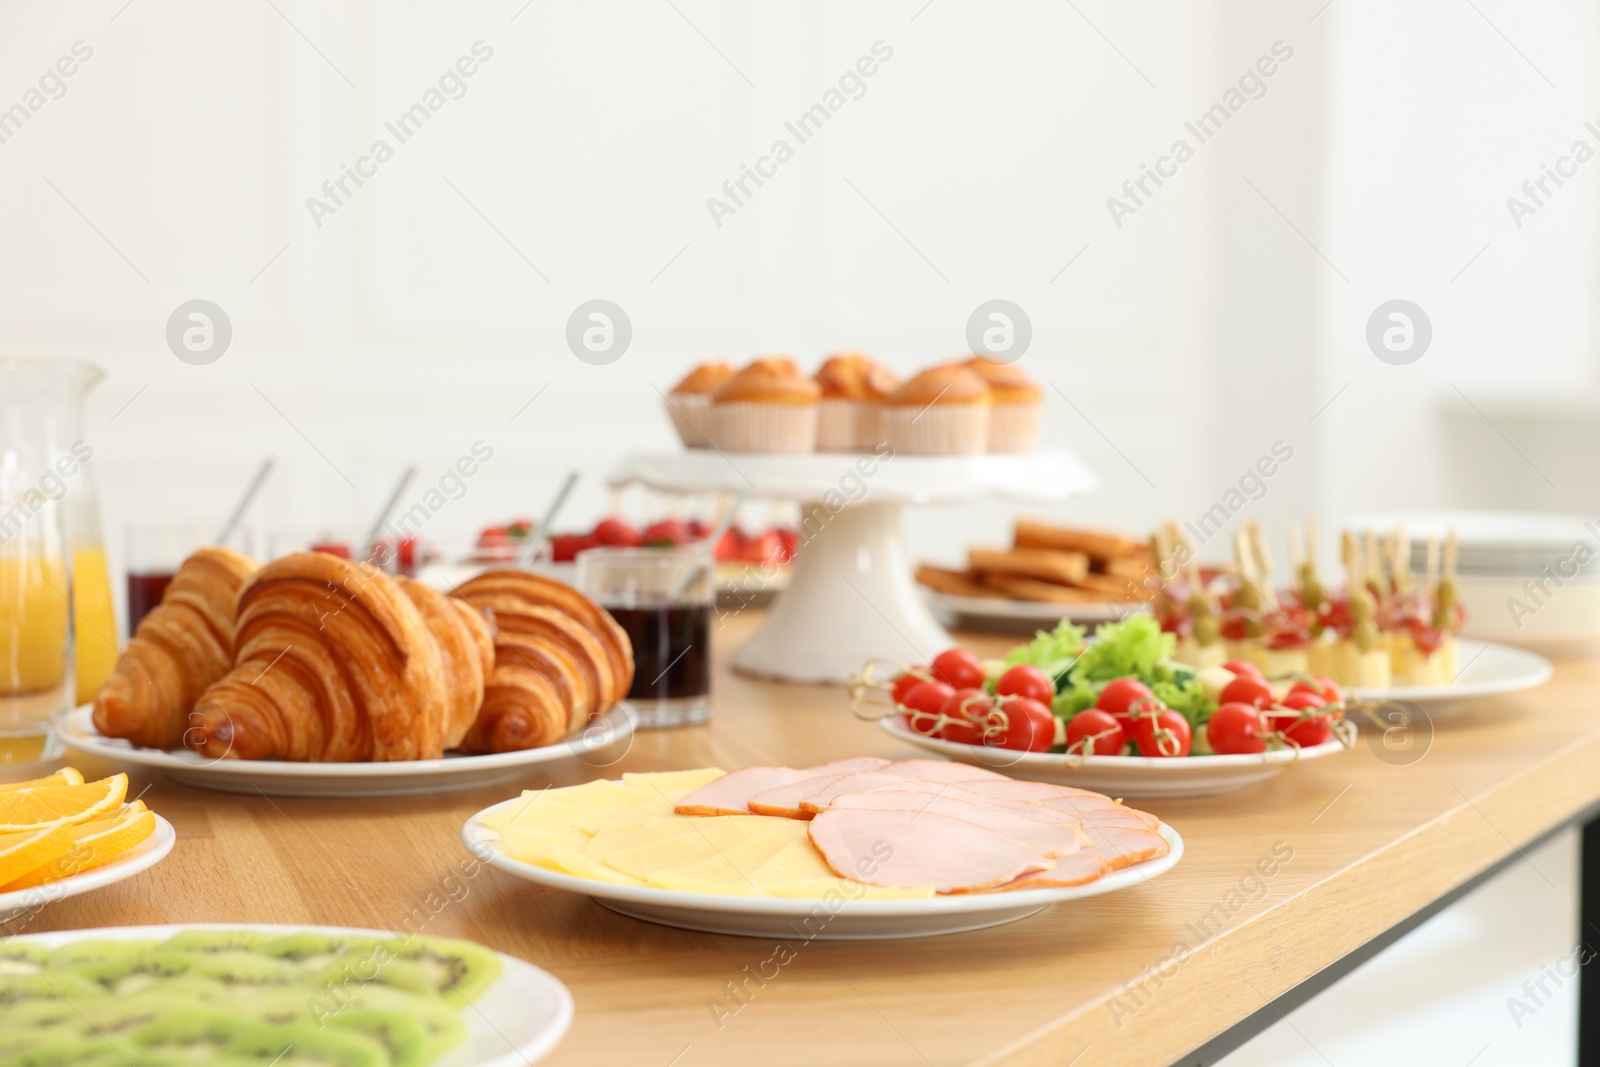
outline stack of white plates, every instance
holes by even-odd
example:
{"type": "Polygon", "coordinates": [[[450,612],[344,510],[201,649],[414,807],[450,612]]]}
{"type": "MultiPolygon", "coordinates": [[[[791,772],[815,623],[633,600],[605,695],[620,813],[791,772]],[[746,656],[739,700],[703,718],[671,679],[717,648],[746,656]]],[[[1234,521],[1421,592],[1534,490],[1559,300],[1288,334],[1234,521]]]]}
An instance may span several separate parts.
{"type": "Polygon", "coordinates": [[[1574,515],[1504,511],[1461,511],[1359,516],[1348,521],[1345,528],[1391,530],[1402,519],[1412,542],[1412,570],[1419,575],[1425,568],[1426,540],[1433,534],[1441,540],[1453,529],[1458,541],[1457,567],[1467,620],[1463,633],[1477,639],[1521,645],[1559,656],[1592,652],[1600,643],[1600,520],[1574,515]]]}

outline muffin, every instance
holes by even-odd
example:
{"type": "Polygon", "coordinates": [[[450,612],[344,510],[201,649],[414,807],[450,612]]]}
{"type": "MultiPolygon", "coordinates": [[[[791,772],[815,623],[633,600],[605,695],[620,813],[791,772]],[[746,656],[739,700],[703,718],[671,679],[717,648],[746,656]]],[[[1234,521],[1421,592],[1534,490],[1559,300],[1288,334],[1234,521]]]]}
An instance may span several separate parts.
{"type": "Polygon", "coordinates": [[[882,438],[880,427],[880,412],[883,399],[899,384],[894,374],[860,353],[842,353],[828,358],[813,378],[821,388],[818,416],[817,451],[858,452],[872,450],[882,438]]]}
{"type": "Polygon", "coordinates": [[[744,452],[809,453],[816,449],[818,410],[821,388],[816,382],[801,375],[791,360],[779,357],[758,359],[736,373],[713,392],[706,427],[711,443],[720,450],[744,452]]]}
{"type": "Polygon", "coordinates": [[[923,371],[890,393],[884,400],[882,423],[884,436],[898,454],[979,454],[987,451],[991,422],[992,395],[987,383],[974,371],[960,364],[948,364],[923,371]]]}
{"type": "Polygon", "coordinates": [[[676,430],[686,446],[693,448],[710,447],[706,431],[711,394],[736,373],[730,364],[719,362],[711,362],[698,365],[667,394],[666,403],[668,413],[676,430]]]}
{"type": "Polygon", "coordinates": [[[978,356],[967,361],[966,366],[985,380],[990,389],[993,404],[988,446],[989,452],[1010,453],[1033,451],[1037,441],[1042,395],[1041,389],[1014,364],[994,364],[978,356]]]}

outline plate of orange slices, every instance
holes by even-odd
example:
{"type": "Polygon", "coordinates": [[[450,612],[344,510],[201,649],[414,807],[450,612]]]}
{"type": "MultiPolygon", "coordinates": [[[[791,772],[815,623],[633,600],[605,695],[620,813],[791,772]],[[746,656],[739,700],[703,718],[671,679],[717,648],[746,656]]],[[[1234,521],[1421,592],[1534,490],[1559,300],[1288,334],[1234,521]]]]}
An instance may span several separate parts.
{"type": "Polygon", "coordinates": [[[146,870],[165,857],[175,845],[176,835],[172,825],[137,800],[127,801],[128,776],[121,773],[89,783],[78,770],[66,766],[47,777],[0,785],[0,918],[120,881],[146,870]]]}

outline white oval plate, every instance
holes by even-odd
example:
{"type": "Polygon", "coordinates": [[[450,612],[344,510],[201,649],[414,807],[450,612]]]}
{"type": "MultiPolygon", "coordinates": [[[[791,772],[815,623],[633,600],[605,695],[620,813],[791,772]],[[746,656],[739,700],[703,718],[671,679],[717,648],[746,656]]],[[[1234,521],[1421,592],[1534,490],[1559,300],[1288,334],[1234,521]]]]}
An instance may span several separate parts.
{"type": "Polygon", "coordinates": [[[176,842],[176,832],[167,820],[157,814],[155,830],[144,841],[110,864],[38,886],[0,894],[0,919],[10,923],[22,913],[34,910],[58,900],[92,891],[132,877],[152,867],[170,853],[176,842]]]}
{"type": "Polygon", "coordinates": [[[477,858],[500,870],[544,886],[589,896],[606,908],[634,918],[675,927],[711,933],[810,940],[876,940],[937,935],[980,929],[1020,920],[1053,904],[1141,885],[1177,864],[1185,846],[1177,832],[1163,822],[1159,829],[1172,850],[1167,855],[1125,868],[1082,886],[943,896],[914,900],[793,899],[697,893],[616,884],[564,874],[504,856],[497,848],[498,835],[481,822],[483,814],[521,799],[514,798],[473,815],[462,828],[462,841],[477,858]]]}
{"type": "Polygon", "coordinates": [[[959,743],[923,736],[911,730],[897,714],[878,720],[880,728],[898,739],[963,763],[995,770],[1017,778],[1061,784],[1100,792],[1116,798],[1182,797],[1215,795],[1240,790],[1276,775],[1294,763],[1321,758],[1341,751],[1344,746],[1336,740],[1300,750],[1284,749],[1256,754],[1191,756],[1180,758],[1152,758],[1136,756],[1091,756],[1070,762],[1062,753],[1034,753],[959,743]]]}
{"type": "MultiPolygon", "coordinates": [[[[504,970],[500,978],[462,1013],[468,1029],[466,1041],[432,1063],[428,1067],[523,1067],[547,1055],[564,1037],[574,1014],[573,999],[563,983],[547,972],[520,959],[499,952],[504,970]]],[[[228,923],[112,927],[23,935],[10,939],[52,948],[82,940],[131,940],[168,938],[186,930],[247,930],[278,934],[310,933],[334,936],[402,937],[394,932],[337,927],[228,923]]]]}
{"type": "Polygon", "coordinates": [[[1412,703],[1431,716],[1456,710],[1464,701],[1479,697],[1522,690],[1538,686],[1549,680],[1553,672],[1550,661],[1536,653],[1510,646],[1461,638],[1457,646],[1458,677],[1453,683],[1439,686],[1397,686],[1380,689],[1356,687],[1350,690],[1351,696],[1368,703],[1412,703]]]}
{"type": "Polygon", "coordinates": [[[463,790],[514,779],[536,765],[579,757],[599,767],[616,761],[635,728],[635,716],[625,704],[620,704],[577,734],[558,744],[528,750],[482,755],[450,755],[440,759],[385,762],[308,763],[267,760],[208,759],[191,751],[173,752],[137,747],[124,740],[100,735],[92,721],[92,705],[78,706],[56,729],[65,746],[116,762],[158,769],[175,782],[216,791],[302,797],[368,797],[412,795],[463,790]]]}

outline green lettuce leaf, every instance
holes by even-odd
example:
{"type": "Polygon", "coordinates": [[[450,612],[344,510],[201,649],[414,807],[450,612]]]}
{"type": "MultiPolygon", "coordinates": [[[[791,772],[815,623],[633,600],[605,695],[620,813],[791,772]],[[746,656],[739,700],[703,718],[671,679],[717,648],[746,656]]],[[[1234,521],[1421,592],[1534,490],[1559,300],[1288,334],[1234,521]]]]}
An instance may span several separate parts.
{"type": "Polygon", "coordinates": [[[1004,662],[1007,668],[1019,665],[1031,665],[1037,667],[1053,680],[1059,689],[1063,677],[1073,665],[1083,648],[1084,631],[1064,618],[1052,631],[1037,631],[1033,642],[1013,648],[1006,656],[1004,662]]]}
{"type": "Polygon", "coordinates": [[[1091,682],[1105,682],[1119,677],[1132,676],[1149,679],[1157,676],[1157,667],[1171,657],[1177,640],[1172,634],[1164,633],[1155,618],[1148,614],[1135,614],[1119,622],[1103,624],[1096,632],[1095,639],[1082,654],[1072,672],[1073,680],[1081,679],[1091,682]]]}

